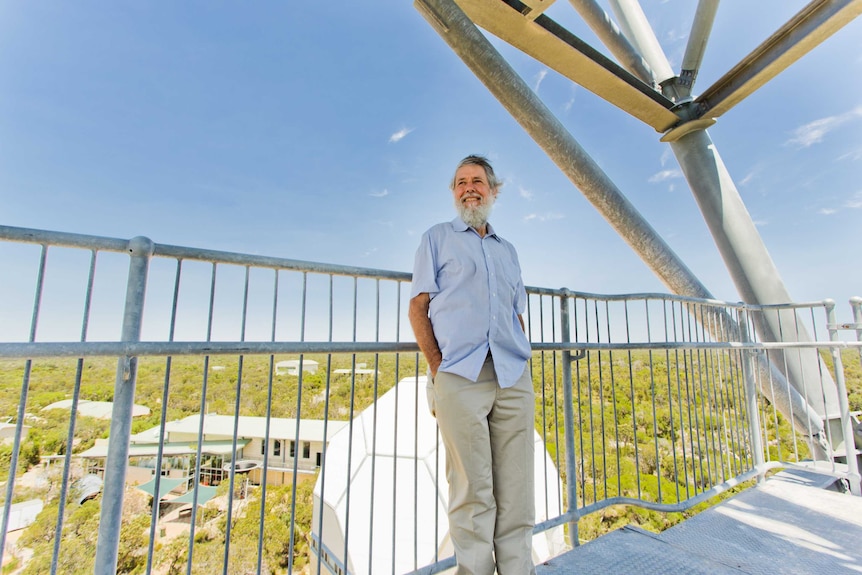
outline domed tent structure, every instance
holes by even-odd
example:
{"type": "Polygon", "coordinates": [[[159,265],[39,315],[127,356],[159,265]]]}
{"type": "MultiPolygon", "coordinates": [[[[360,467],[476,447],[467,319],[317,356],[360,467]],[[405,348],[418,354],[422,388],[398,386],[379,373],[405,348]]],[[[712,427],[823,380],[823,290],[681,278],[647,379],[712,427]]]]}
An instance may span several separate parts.
{"type": "MultiPolygon", "coordinates": [[[[428,409],[424,393],[426,377],[406,377],[336,434],[328,445],[324,467],[315,484],[312,529],[312,551],[321,557],[321,572],[361,574],[388,573],[405,573],[453,555],[447,520],[448,485],[445,474],[445,448],[440,440],[435,421],[428,409]]],[[[561,484],[558,472],[544,448],[541,437],[536,433],[536,522],[561,514],[561,484]]],[[[534,561],[541,562],[565,550],[563,527],[557,527],[533,536],[534,561]]],[[[317,572],[318,556],[312,556],[312,572],[317,572]]]]}

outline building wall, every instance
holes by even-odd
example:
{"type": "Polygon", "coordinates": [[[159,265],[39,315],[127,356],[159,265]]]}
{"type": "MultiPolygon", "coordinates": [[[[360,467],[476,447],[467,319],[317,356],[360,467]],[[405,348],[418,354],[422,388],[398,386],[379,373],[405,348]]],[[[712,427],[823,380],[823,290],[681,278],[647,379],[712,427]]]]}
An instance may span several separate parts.
{"type": "MultiPolygon", "coordinates": [[[[291,439],[281,439],[271,438],[269,442],[269,453],[268,462],[269,466],[292,469],[296,459],[298,469],[305,471],[312,471],[318,468],[322,455],[324,445],[322,441],[301,441],[295,442],[291,439]],[[294,456],[290,455],[293,450],[294,456]]],[[[264,457],[262,450],[263,439],[254,439],[241,451],[240,458],[244,460],[263,461],[264,457]]]]}

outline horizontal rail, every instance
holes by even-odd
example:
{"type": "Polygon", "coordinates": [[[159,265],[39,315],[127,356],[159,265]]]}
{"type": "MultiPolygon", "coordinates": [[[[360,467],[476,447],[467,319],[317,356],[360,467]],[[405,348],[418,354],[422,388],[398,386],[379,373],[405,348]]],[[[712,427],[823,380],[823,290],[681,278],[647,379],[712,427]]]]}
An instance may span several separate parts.
{"type": "MultiPolygon", "coordinates": [[[[263,256],[215,250],[176,246],[156,243],[154,247],[153,256],[167,258],[273,269],[299,271],[344,276],[403,281],[410,281],[412,274],[378,269],[315,262],[268,256],[263,256]]],[[[129,240],[62,232],[55,232],[7,226],[0,226],[0,240],[4,240],[57,247],[65,247],[124,253],[128,252],[129,240]]]]}
{"type": "Polygon", "coordinates": [[[17,359],[59,357],[127,357],[233,355],[315,354],[338,353],[410,353],[420,351],[416,343],[402,342],[381,343],[369,342],[35,342],[33,343],[0,343],[0,359],[17,359]]]}
{"type": "MultiPolygon", "coordinates": [[[[183,356],[228,355],[318,354],[335,353],[415,353],[420,351],[416,343],[404,342],[33,342],[29,343],[0,343],[0,359],[24,359],[58,357],[183,356]]],[[[726,342],[691,342],[614,343],[532,343],[532,350],[538,352],[571,351],[575,352],[592,351],[679,350],[739,350],[762,351],[773,349],[862,349],[862,342],[837,341],[833,342],[768,342],[756,343],[726,342]]]]}

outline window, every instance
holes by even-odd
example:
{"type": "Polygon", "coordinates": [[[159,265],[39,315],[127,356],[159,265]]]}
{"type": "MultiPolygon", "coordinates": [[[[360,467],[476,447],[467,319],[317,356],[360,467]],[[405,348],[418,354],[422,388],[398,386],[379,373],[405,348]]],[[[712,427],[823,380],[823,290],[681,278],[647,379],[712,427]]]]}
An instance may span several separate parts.
{"type": "Polygon", "coordinates": [[[262,439],[261,441],[261,445],[260,454],[262,455],[266,455],[266,449],[267,443],[265,439],[262,439]]]}
{"type": "Polygon", "coordinates": [[[281,452],[282,446],[281,440],[274,440],[274,444],[273,455],[276,456],[281,456],[281,452]]]}
{"type": "Polygon", "coordinates": [[[303,442],[303,458],[306,459],[310,458],[310,442],[305,441],[307,442],[303,442]]]}
{"type": "Polygon", "coordinates": [[[296,442],[292,440],[289,442],[290,446],[290,457],[295,458],[296,454],[296,442]]]}

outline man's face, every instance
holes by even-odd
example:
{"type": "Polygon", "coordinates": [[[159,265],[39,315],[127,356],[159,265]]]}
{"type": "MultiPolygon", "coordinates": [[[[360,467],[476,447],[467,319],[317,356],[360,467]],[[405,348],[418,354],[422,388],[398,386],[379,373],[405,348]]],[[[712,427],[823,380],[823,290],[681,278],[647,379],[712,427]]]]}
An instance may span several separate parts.
{"type": "Polygon", "coordinates": [[[484,206],[491,207],[498,192],[490,188],[484,168],[478,165],[465,165],[457,170],[455,176],[455,185],[453,191],[454,200],[459,213],[470,213],[484,206]]]}

